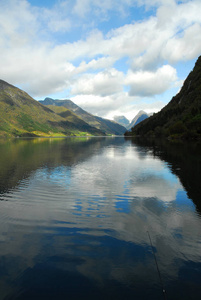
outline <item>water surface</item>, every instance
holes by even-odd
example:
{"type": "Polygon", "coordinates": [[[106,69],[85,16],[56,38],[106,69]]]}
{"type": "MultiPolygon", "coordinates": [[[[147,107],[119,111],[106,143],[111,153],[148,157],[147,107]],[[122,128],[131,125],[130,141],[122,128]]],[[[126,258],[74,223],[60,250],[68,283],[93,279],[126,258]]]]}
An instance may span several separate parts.
{"type": "Polygon", "coordinates": [[[190,146],[140,142],[118,137],[100,138],[34,139],[19,139],[7,141],[0,141],[0,293],[0,299],[199,299],[201,295],[201,228],[200,207],[201,196],[200,185],[201,165],[200,148],[194,145],[190,146]],[[165,288],[166,294],[162,293],[165,288]]]}

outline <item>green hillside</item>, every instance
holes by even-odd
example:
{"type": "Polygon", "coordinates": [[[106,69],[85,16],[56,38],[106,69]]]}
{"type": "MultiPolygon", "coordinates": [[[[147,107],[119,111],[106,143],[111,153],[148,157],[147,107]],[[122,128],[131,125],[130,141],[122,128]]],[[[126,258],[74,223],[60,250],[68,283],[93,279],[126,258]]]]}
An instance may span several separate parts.
{"type": "Polygon", "coordinates": [[[172,138],[193,139],[201,138],[201,57],[199,57],[192,72],[188,76],[185,81],[181,90],[161,111],[155,114],[142,122],[133,128],[130,132],[126,132],[125,136],[126,135],[141,136],[152,136],[157,137],[159,136],[172,138]]]}
{"type": "Polygon", "coordinates": [[[84,135],[86,134],[84,133],[89,133],[92,135],[104,135],[104,132],[101,131],[85,122],[70,110],[62,106],[60,106],[48,105],[47,107],[57,114],[65,120],[65,124],[68,124],[68,128],[75,131],[78,130],[83,133],[81,134],[84,135]]]}
{"type": "Polygon", "coordinates": [[[103,132],[107,135],[122,135],[125,133],[126,129],[125,127],[113,121],[95,116],[82,109],[82,108],[77,105],[70,100],[69,99],[65,100],[56,100],[49,98],[45,98],[45,100],[39,102],[44,105],[49,106],[49,105],[56,106],[62,106],[68,109],[73,112],[76,116],[80,118],[91,126],[94,127],[103,132]]]}
{"type": "Polygon", "coordinates": [[[13,86],[2,80],[0,80],[0,137],[27,136],[56,136],[79,135],[92,135],[96,134],[100,135],[103,133],[93,128],[89,128],[88,124],[83,124],[83,128],[80,122],[77,127],[76,124],[56,113],[47,107],[42,105],[27,94],[23,91],[13,86]]]}

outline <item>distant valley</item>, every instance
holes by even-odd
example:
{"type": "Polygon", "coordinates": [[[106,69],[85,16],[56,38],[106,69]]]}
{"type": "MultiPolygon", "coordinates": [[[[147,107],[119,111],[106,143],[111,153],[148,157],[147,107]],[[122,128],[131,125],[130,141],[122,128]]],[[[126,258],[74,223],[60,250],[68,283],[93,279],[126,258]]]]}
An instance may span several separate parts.
{"type": "Polygon", "coordinates": [[[144,120],[148,118],[153,114],[148,114],[142,110],[140,110],[137,115],[133,118],[131,122],[129,122],[129,120],[124,116],[114,116],[114,119],[115,121],[123,126],[125,126],[127,130],[129,130],[144,120]]]}
{"type": "MultiPolygon", "coordinates": [[[[78,117],[91,126],[101,131],[102,132],[107,135],[122,135],[125,133],[126,129],[125,127],[121,125],[114,121],[95,116],[87,112],[70,100],[56,100],[49,98],[45,98],[45,100],[38,101],[43,105],[44,105],[53,110],[57,112],[58,108],[55,107],[62,107],[72,112],[78,117]]],[[[65,112],[64,111],[59,115],[64,116],[65,116],[65,112]]]]}

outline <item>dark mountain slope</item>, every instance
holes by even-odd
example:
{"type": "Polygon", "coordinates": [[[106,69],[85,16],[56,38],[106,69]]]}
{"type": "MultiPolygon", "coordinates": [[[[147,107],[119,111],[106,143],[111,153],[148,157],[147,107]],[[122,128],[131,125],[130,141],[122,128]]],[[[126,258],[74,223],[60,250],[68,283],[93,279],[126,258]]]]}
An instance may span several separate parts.
{"type": "Polygon", "coordinates": [[[201,137],[201,57],[199,57],[192,72],[187,77],[180,92],[159,112],[132,128],[131,132],[127,132],[126,135],[135,135],[158,136],[167,136],[177,138],[197,138],[201,137]]]}
{"type": "Polygon", "coordinates": [[[125,133],[126,129],[125,127],[113,121],[101,118],[93,115],[84,110],[70,100],[54,100],[50,98],[46,98],[45,100],[39,102],[44,105],[47,105],[62,106],[70,110],[80,118],[91,126],[92,126],[100,130],[106,134],[110,134],[121,135],[125,133]]]}

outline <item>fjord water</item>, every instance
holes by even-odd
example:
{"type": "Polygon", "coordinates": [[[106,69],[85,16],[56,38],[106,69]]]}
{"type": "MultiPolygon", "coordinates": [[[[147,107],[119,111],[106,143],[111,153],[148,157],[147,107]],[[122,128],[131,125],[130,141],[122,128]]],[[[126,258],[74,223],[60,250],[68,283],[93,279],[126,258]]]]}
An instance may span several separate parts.
{"type": "Polygon", "coordinates": [[[199,299],[201,295],[201,192],[200,184],[201,166],[200,147],[195,145],[149,143],[142,141],[135,141],[121,137],[97,137],[91,138],[43,139],[18,139],[0,142],[0,295],[0,299],[148,299],[199,299]]]}

